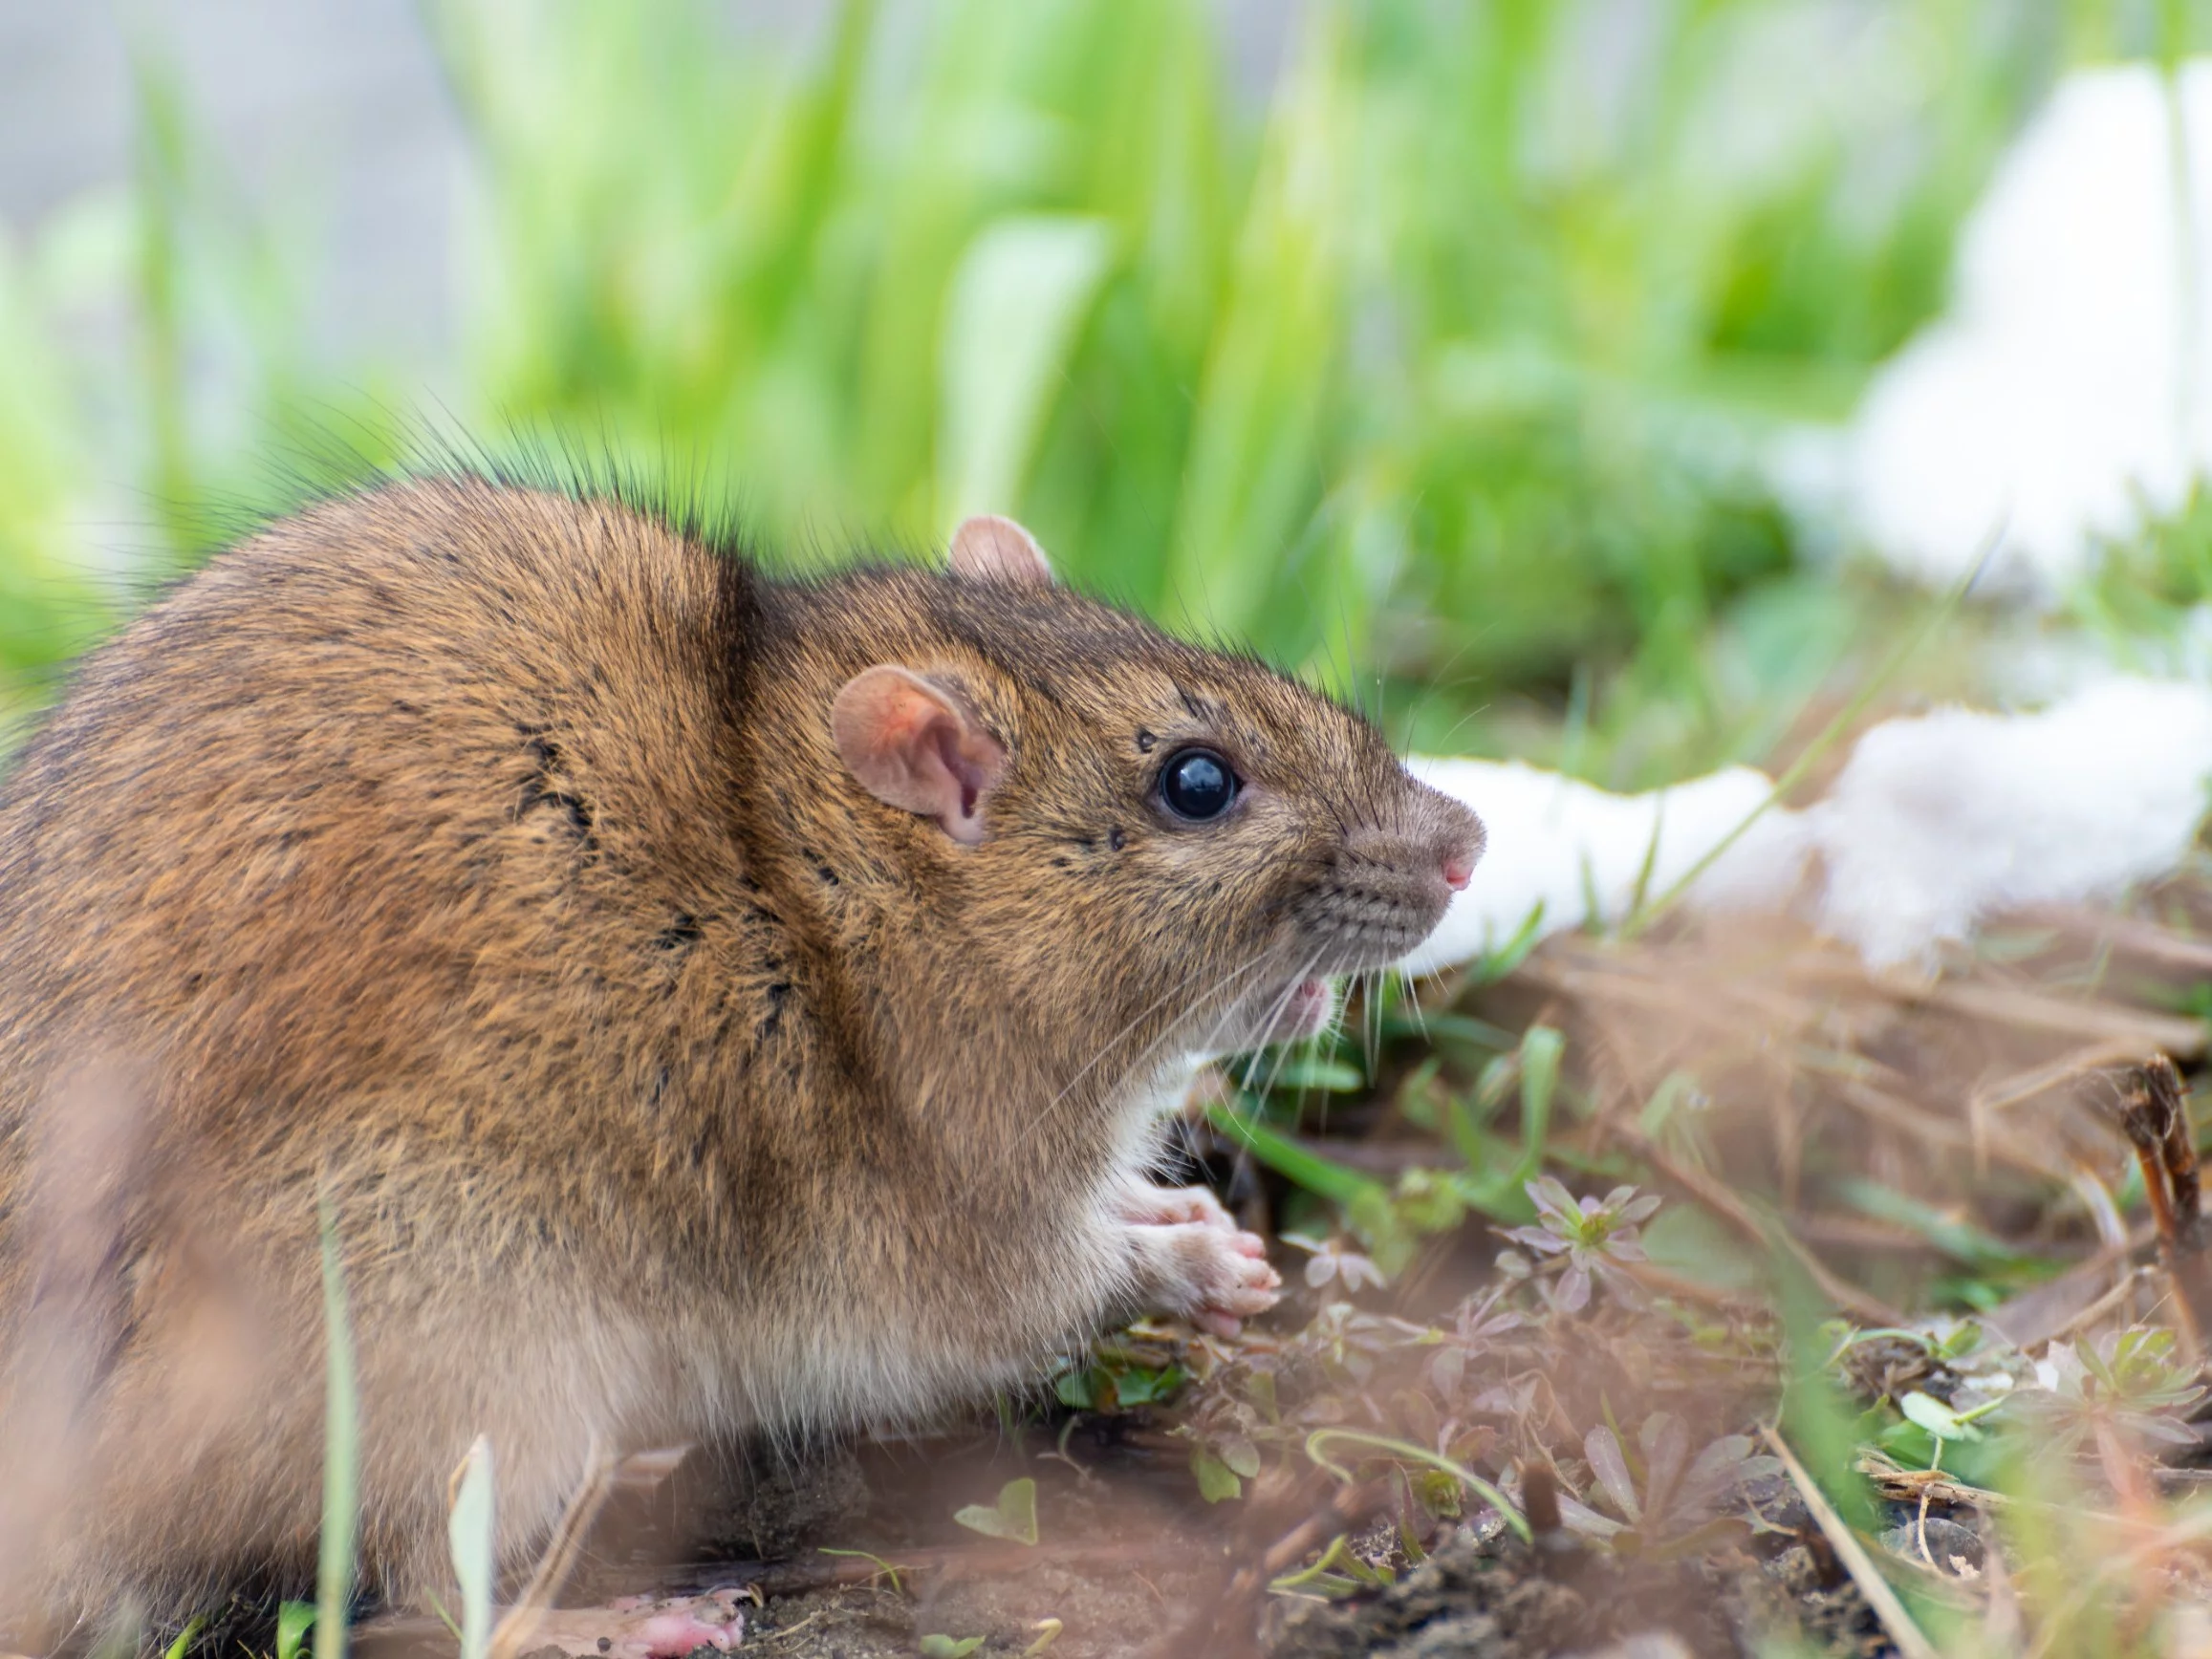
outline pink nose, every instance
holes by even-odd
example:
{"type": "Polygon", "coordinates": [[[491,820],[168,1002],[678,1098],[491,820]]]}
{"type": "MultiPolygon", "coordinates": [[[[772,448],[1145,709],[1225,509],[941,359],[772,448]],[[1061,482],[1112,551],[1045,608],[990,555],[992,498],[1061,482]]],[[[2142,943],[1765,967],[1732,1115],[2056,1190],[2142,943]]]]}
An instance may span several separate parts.
{"type": "Polygon", "coordinates": [[[1474,858],[1465,852],[1454,852],[1445,857],[1442,867],[1443,879],[1453,891],[1464,891],[1468,884],[1474,868],[1474,858]]]}

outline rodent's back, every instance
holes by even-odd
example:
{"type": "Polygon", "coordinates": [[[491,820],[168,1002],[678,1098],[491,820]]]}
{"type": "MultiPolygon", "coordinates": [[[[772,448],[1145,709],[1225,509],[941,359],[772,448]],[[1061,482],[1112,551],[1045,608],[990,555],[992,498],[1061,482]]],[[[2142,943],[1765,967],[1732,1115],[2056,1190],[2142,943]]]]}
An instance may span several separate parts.
{"type": "MultiPolygon", "coordinates": [[[[158,1077],[156,1128],[196,1137],[204,1165],[278,1167],[283,1159],[225,1159],[233,1139],[297,1134],[304,1150],[374,1088],[378,1136],[448,1137],[452,1109],[534,1099],[582,1182],[591,1124],[561,1109],[624,1079],[546,1075],[564,1067],[635,1065],[687,1016],[679,982],[704,897],[742,877],[718,794],[728,778],[720,611],[745,571],[621,509],[456,480],[409,484],[321,506],[226,555],[95,657],[0,791],[0,1099],[16,1121],[54,1066],[111,1055],[158,1077]]],[[[507,1132],[531,1133],[532,1119],[515,1111],[507,1132]]]]}
{"type": "MultiPolygon", "coordinates": [[[[371,1434],[363,1492],[431,1494],[471,1433],[502,1439],[502,1507],[525,1526],[560,1501],[605,1413],[665,1389],[665,1346],[625,1338],[695,1291],[728,1180],[705,1155],[672,1180],[668,1149],[729,1138],[717,1097],[684,1075],[748,1016],[763,948],[732,830],[728,614],[751,574],[630,510],[458,479],[407,483],[316,506],[225,554],[92,657],[0,790],[0,1346],[40,1330],[32,1282],[55,1265],[32,1218],[67,1214],[100,1270],[62,1334],[103,1380],[69,1473],[84,1511],[50,1569],[64,1585],[125,1570],[147,1595],[190,1598],[253,1547],[296,1562],[311,1549],[320,1392],[275,1381],[314,1374],[319,1352],[314,1238],[317,1192],[338,1198],[371,1434]],[[130,1177],[94,1182],[54,1153],[86,1106],[80,1067],[105,1091],[130,1177]],[[177,1382],[180,1355],[210,1361],[213,1396],[177,1382]],[[701,1248],[674,1251],[653,1221],[674,1212],[701,1248]],[[487,1395],[488,1347],[514,1372],[487,1395]]],[[[363,1549],[401,1576],[433,1532],[414,1510],[371,1508],[363,1549]]],[[[24,1365],[0,1377],[0,1411],[26,1410],[45,1379],[24,1365]]]]}

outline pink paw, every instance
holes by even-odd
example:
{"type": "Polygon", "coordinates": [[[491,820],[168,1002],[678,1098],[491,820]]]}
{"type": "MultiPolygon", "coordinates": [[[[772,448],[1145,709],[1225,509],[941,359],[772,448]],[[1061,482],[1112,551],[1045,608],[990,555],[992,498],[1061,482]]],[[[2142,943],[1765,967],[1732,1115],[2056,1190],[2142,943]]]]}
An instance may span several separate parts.
{"type": "Polygon", "coordinates": [[[580,1659],[678,1659],[703,1646],[726,1652],[743,1644],[745,1623],[736,1590],[724,1589],[698,1596],[658,1600],[643,1596],[624,1597],[599,1608],[561,1609],[545,1613],[525,1644],[527,1651],[549,1646],[580,1659]]]}
{"type": "Polygon", "coordinates": [[[1117,1206],[1120,1216],[1132,1224],[1161,1226],[1201,1223],[1234,1232],[1236,1223],[1210,1190],[1201,1185],[1168,1189],[1142,1183],[1126,1190],[1117,1206]]]}
{"type": "Polygon", "coordinates": [[[1238,1334],[1243,1321],[1275,1305],[1282,1281],[1266,1260],[1266,1242],[1255,1235],[1240,1230],[1211,1193],[1203,1188],[1162,1189],[1148,1186],[1132,1191],[1118,1205],[1139,1260],[1145,1264],[1155,1297],[1163,1310],[1185,1317],[1205,1332],[1225,1337],[1238,1334]]]}

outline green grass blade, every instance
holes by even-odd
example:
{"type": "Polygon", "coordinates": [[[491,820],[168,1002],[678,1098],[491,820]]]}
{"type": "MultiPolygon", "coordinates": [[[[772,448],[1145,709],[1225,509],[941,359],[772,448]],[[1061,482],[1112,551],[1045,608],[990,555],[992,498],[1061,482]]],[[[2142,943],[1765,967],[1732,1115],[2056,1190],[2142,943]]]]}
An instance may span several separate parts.
{"type": "Polygon", "coordinates": [[[1560,1030],[1543,1025],[1533,1025],[1526,1032],[1520,1051],[1523,1153],[1512,1181],[1516,1187],[1541,1173],[1566,1042],[1560,1030]]]}
{"type": "Polygon", "coordinates": [[[1259,1162],[1319,1196],[1348,1207],[1358,1198],[1386,1196],[1384,1188],[1369,1176],[1313,1152],[1260,1120],[1255,1113],[1241,1112],[1228,1103],[1217,1101],[1207,1107],[1208,1121],[1223,1133],[1246,1148],[1259,1162]]]}
{"type": "Polygon", "coordinates": [[[481,1434],[472,1444],[459,1471],[448,1520],[449,1549],[462,1597],[461,1659],[487,1659],[493,1628],[495,1534],[493,1454],[489,1440],[481,1434]]]}
{"type": "Polygon", "coordinates": [[[940,353],[942,408],[938,437],[938,519],[945,528],[970,513],[1014,511],[1054,388],[1065,379],[1068,355],[1108,269],[1114,248],[1110,227],[1099,219],[1035,215],[998,220],[974,238],[953,274],[940,353]]]}
{"type": "Polygon", "coordinates": [[[358,1401],[355,1348],[348,1308],[335,1209],[326,1194],[319,1200],[321,1260],[326,1334],[326,1406],[324,1482],[314,1643],[314,1659],[342,1659],[346,1649],[348,1609],[354,1582],[358,1475],[358,1401]]]}

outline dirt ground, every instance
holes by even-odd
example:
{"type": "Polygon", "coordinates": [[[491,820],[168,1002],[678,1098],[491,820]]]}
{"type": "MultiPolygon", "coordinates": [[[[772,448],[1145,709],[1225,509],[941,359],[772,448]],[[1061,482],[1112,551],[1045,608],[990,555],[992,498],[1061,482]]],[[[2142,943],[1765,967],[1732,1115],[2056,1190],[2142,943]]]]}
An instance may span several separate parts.
{"type": "MultiPolygon", "coordinates": [[[[743,1477],[750,1496],[720,1506],[700,1493],[705,1477],[680,1475],[671,1489],[619,1497],[600,1524],[563,1608],[617,1607],[622,1598],[650,1598],[626,1623],[718,1590],[737,1590],[745,1626],[737,1650],[787,1659],[909,1659],[917,1653],[1166,1659],[1249,1654],[1280,1659],[1616,1654],[1642,1659],[1751,1653],[1754,1644],[1788,1635],[1805,1651],[1855,1655],[1888,1651],[1863,1601],[1831,1561],[1825,1572],[1797,1535],[1807,1519],[1783,1483],[1768,1480],[1755,1497],[1774,1525],[1762,1543],[1688,1561],[1627,1564],[1556,1536],[1532,1550],[1487,1512],[1435,1539],[1425,1558],[1385,1588],[1344,1598],[1264,1589],[1249,1567],[1285,1513],[1255,1492],[1246,1504],[1209,1505],[1196,1496],[1185,1465],[1152,1443],[1140,1417],[1080,1420],[1060,1448],[1058,1427],[819,1451],[789,1463],[768,1458],[743,1477]],[[949,1519],[963,1503],[988,1503],[1005,1480],[1026,1474],[1037,1480],[1035,1545],[982,1540],[949,1519]],[[706,1536],[682,1563],[672,1516],[704,1506],[706,1536]]],[[[381,1620],[358,1633],[361,1659],[446,1659],[452,1639],[427,1621],[381,1620]]],[[[622,1637],[626,1615],[610,1612],[604,1649],[564,1610],[550,1640],[524,1646],[533,1659],[607,1654],[622,1637]]],[[[1379,1560],[1399,1546],[1385,1521],[1355,1546],[1379,1560]]]]}

